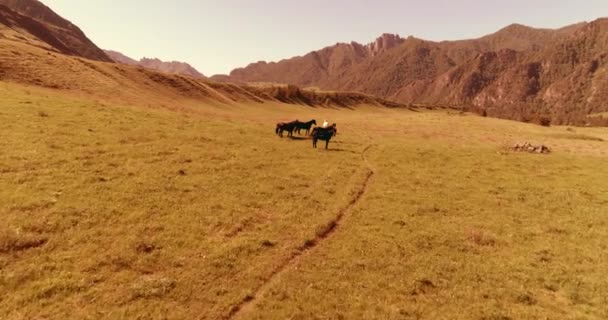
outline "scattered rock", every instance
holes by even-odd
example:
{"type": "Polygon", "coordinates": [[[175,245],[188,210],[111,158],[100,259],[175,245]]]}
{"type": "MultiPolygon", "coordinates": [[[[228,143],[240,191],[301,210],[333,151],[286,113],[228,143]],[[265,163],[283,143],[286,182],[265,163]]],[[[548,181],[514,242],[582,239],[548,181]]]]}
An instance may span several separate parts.
{"type": "Polygon", "coordinates": [[[540,144],[541,145],[536,145],[528,142],[524,142],[522,143],[516,143],[512,148],[513,151],[521,152],[525,152],[543,154],[547,154],[551,152],[550,148],[544,145],[540,144]]]}
{"type": "Polygon", "coordinates": [[[275,245],[275,243],[269,240],[265,240],[261,242],[262,246],[267,247],[274,247],[275,245]]]}
{"type": "Polygon", "coordinates": [[[399,221],[395,221],[394,223],[399,226],[404,227],[406,224],[406,222],[402,220],[397,220],[399,221]]]}
{"type": "Polygon", "coordinates": [[[136,247],[136,251],[139,253],[150,253],[156,249],[156,246],[152,243],[144,242],[140,242],[136,247]]]}
{"type": "Polygon", "coordinates": [[[523,293],[517,296],[517,301],[518,303],[531,306],[531,305],[535,305],[537,302],[537,301],[533,296],[531,293],[523,293]]]}
{"type": "Polygon", "coordinates": [[[418,280],[414,283],[414,287],[411,292],[411,295],[420,295],[425,294],[436,288],[435,284],[430,280],[425,278],[425,279],[418,280]]]}
{"type": "Polygon", "coordinates": [[[303,245],[298,248],[301,251],[303,251],[311,248],[315,246],[317,242],[313,239],[307,239],[304,243],[303,245]]]}

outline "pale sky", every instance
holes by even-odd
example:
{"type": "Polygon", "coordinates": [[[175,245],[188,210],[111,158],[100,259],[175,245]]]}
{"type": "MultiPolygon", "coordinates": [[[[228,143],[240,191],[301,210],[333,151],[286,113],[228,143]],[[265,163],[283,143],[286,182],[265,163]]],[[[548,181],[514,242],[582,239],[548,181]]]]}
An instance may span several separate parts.
{"type": "Polygon", "coordinates": [[[429,40],[451,40],[477,37],[494,32],[514,22],[537,27],[554,28],[582,21],[590,21],[608,14],[608,0],[364,0],[185,0],[41,0],[49,7],[78,26],[101,48],[119,51],[133,58],[150,57],[188,62],[205,75],[224,73],[260,60],[273,61],[300,55],[340,42],[356,41],[362,43],[370,42],[383,33],[395,33],[405,37],[410,35],[429,40]]]}

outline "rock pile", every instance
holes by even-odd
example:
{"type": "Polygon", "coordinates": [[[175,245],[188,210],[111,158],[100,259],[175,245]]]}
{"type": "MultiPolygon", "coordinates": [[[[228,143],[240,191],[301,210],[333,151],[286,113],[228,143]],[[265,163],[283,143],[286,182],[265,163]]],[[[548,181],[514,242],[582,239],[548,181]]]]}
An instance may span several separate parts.
{"type": "Polygon", "coordinates": [[[524,143],[516,143],[512,148],[514,151],[523,152],[546,154],[551,152],[550,148],[544,145],[535,145],[531,143],[527,142],[522,142],[524,143]]]}

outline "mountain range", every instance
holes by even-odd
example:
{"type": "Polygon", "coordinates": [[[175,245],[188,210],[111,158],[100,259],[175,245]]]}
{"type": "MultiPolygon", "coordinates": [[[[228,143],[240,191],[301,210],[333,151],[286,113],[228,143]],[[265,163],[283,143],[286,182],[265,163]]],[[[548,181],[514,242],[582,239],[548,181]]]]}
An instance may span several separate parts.
{"type": "Polygon", "coordinates": [[[489,116],[526,121],[551,121],[555,123],[588,123],[587,115],[608,111],[608,79],[607,75],[608,31],[608,19],[603,18],[589,23],[584,22],[558,29],[540,29],[514,24],[478,39],[436,42],[419,39],[414,37],[402,38],[397,35],[384,34],[375,41],[367,45],[356,43],[340,43],[300,56],[275,62],[258,62],[234,70],[227,76],[212,76],[213,80],[233,82],[265,82],[284,83],[330,90],[363,92],[401,103],[456,107],[489,116]]]}
{"type": "Polygon", "coordinates": [[[284,99],[294,102],[331,101],[339,105],[339,97],[360,97],[349,102],[372,100],[382,105],[418,105],[451,107],[484,115],[529,122],[564,124],[593,124],[603,119],[594,116],[608,111],[608,18],[603,18],[555,29],[540,29],[514,24],[479,39],[437,42],[385,33],[370,44],[340,43],[296,57],[275,62],[257,62],[234,70],[228,75],[216,75],[208,79],[187,63],[144,59],[137,61],[114,51],[105,51],[96,46],[80,29],[37,0],[0,0],[0,39],[3,47],[0,53],[0,79],[61,88],[82,88],[89,78],[104,77],[91,82],[90,91],[101,82],[120,88],[127,88],[126,81],[144,81],[132,86],[140,89],[152,80],[157,84],[169,85],[180,94],[211,96],[223,101],[247,97],[257,101],[284,99]],[[319,90],[348,92],[328,99],[319,98],[319,90]],[[276,83],[274,88],[261,89],[248,83],[276,83]],[[61,74],[72,64],[80,73],[61,74]],[[295,87],[314,88],[313,94],[295,87]],[[106,67],[115,61],[125,67],[106,67]],[[90,75],[80,65],[89,66],[90,75]],[[29,52],[32,57],[25,59],[25,52],[29,52]]]}
{"type": "MultiPolygon", "coordinates": [[[[82,31],[66,20],[58,16],[49,8],[34,0],[7,1],[1,0],[0,9],[0,81],[11,82],[60,90],[90,96],[96,99],[124,104],[141,104],[180,110],[181,105],[201,105],[199,104],[222,105],[244,103],[281,103],[343,108],[350,108],[363,104],[384,107],[398,107],[399,105],[383,99],[360,93],[344,92],[324,92],[304,90],[294,86],[260,86],[240,85],[210,81],[199,76],[178,74],[179,68],[167,70],[163,64],[154,59],[144,59],[138,62],[123,56],[123,63],[116,63],[84,35],[82,31]],[[71,30],[69,35],[64,30],[71,30]]],[[[184,66],[180,62],[168,65],[184,66]]]]}
{"type": "Polygon", "coordinates": [[[153,58],[143,58],[138,62],[118,52],[100,49],[75,25],[57,14],[41,2],[34,0],[0,0],[0,23],[6,27],[15,27],[23,30],[44,42],[43,46],[48,45],[57,51],[65,54],[79,56],[93,60],[109,62],[113,61],[140,66],[164,72],[186,75],[198,78],[205,78],[202,74],[187,63],[173,61],[166,62],[153,58]]]}
{"type": "Polygon", "coordinates": [[[175,61],[166,62],[156,58],[143,58],[138,61],[127,56],[119,52],[110,50],[103,50],[113,61],[129,65],[135,65],[168,73],[179,74],[189,76],[196,78],[206,78],[203,74],[187,63],[175,61]]]}

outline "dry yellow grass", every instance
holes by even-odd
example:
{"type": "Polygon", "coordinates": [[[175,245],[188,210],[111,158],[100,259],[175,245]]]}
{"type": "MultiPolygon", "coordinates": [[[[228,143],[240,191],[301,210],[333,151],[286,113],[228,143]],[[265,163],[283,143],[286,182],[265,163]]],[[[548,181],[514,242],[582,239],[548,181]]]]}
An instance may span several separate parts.
{"type": "Polygon", "coordinates": [[[603,169],[608,153],[607,142],[579,137],[607,138],[606,129],[550,128],[438,111],[416,112],[362,106],[356,110],[339,110],[274,104],[226,105],[176,101],[180,112],[119,103],[0,82],[0,223],[0,319],[49,319],[218,319],[222,318],[265,319],[607,319],[608,280],[601,267],[607,265],[608,171],[603,169]],[[280,139],[273,134],[275,121],[293,119],[338,122],[339,134],[328,150],[313,150],[309,140],[280,139]],[[522,140],[546,143],[555,151],[549,156],[508,152],[506,147],[522,140]]]}

